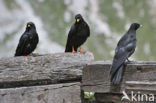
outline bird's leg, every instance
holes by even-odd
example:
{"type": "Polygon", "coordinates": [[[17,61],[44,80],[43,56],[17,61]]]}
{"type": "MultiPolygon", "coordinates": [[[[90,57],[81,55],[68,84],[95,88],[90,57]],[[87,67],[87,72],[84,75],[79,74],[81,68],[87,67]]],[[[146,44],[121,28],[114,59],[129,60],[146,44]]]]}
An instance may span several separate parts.
{"type": "Polygon", "coordinates": [[[30,55],[26,55],[24,57],[26,58],[30,55]]]}
{"type": "Polygon", "coordinates": [[[74,50],[74,46],[72,46],[72,53],[73,53],[77,52],[74,50]]]}
{"type": "Polygon", "coordinates": [[[80,46],[80,53],[85,53],[85,52],[80,46]]]}
{"type": "Polygon", "coordinates": [[[127,58],[126,58],[128,62],[132,62],[127,58]]]}

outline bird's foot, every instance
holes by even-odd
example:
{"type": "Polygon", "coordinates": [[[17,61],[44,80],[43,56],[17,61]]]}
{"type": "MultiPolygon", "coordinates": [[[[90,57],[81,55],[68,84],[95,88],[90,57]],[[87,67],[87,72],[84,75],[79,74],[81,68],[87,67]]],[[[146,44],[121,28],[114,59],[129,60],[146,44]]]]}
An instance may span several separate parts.
{"type": "Polygon", "coordinates": [[[130,64],[136,62],[128,59],[125,59],[128,61],[126,63],[130,64]]]}
{"type": "Polygon", "coordinates": [[[81,53],[86,53],[81,47],[79,51],[81,53]]]}
{"type": "Polygon", "coordinates": [[[128,59],[127,57],[127,61],[130,62],[132,62],[128,59]]]}
{"type": "Polygon", "coordinates": [[[30,55],[25,55],[24,58],[26,58],[30,55]]]}
{"type": "Polygon", "coordinates": [[[76,51],[74,50],[72,50],[72,53],[76,53],[76,51]]]}
{"type": "Polygon", "coordinates": [[[72,53],[76,53],[75,49],[74,51],[74,46],[72,46],[72,53]]]}

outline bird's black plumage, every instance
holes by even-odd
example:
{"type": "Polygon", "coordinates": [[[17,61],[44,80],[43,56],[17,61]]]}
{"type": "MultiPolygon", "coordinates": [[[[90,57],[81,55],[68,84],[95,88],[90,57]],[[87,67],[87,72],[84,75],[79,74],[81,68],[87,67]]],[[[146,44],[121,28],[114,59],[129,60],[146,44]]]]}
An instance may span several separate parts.
{"type": "Polygon", "coordinates": [[[122,37],[119,41],[115,50],[115,53],[113,61],[110,72],[111,76],[111,82],[114,84],[119,84],[122,78],[123,71],[124,65],[124,63],[127,58],[127,61],[129,57],[134,53],[136,46],[137,41],[136,38],[136,31],[140,26],[141,25],[137,23],[133,23],[133,25],[132,23],[129,29],[122,37]]]}
{"type": "Polygon", "coordinates": [[[18,45],[16,49],[15,56],[26,56],[32,53],[35,49],[39,41],[39,38],[37,33],[36,30],[35,24],[32,22],[28,22],[26,26],[26,30],[25,31],[22,35],[19,41],[18,45]]]}
{"type": "Polygon", "coordinates": [[[72,47],[74,47],[74,50],[77,51],[78,47],[80,47],[87,39],[90,35],[90,30],[88,24],[84,21],[83,17],[79,14],[78,13],[75,17],[75,22],[72,26],[69,32],[67,40],[65,52],[72,52],[72,47]]]}

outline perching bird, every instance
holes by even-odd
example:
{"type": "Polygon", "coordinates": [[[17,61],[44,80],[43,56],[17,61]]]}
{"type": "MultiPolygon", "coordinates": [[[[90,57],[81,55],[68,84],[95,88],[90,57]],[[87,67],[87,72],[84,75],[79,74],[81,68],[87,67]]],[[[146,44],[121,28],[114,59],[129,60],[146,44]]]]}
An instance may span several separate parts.
{"type": "Polygon", "coordinates": [[[22,35],[19,41],[19,43],[16,49],[15,57],[16,56],[27,56],[32,53],[35,49],[39,41],[39,38],[37,33],[36,30],[35,24],[32,22],[28,22],[26,26],[26,30],[25,31],[22,35]]]}
{"type": "Polygon", "coordinates": [[[114,84],[119,84],[122,78],[123,70],[125,61],[128,60],[129,62],[128,58],[134,53],[136,46],[137,41],[136,38],[136,31],[140,26],[140,24],[136,23],[132,23],[130,27],[126,34],[125,33],[119,41],[115,50],[115,54],[112,65],[110,69],[111,81],[114,84]]]}
{"type": "Polygon", "coordinates": [[[90,30],[88,24],[84,21],[83,17],[79,14],[78,13],[75,17],[75,22],[72,26],[69,32],[67,40],[65,52],[77,52],[77,50],[80,46],[80,52],[83,53],[86,51],[82,50],[81,46],[87,39],[90,35],[90,30]]]}

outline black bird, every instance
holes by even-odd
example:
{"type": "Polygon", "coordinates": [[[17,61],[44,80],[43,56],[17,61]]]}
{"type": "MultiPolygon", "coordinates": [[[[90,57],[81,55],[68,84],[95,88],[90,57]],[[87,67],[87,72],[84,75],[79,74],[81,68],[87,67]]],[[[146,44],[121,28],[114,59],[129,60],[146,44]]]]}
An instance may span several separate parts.
{"type": "Polygon", "coordinates": [[[127,59],[134,53],[136,46],[137,41],[136,38],[136,31],[140,26],[141,25],[137,23],[133,23],[133,25],[132,23],[128,31],[126,31],[128,32],[124,34],[119,41],[115,50],[115,54],[112,65],[110,69],[111,81],[114,84],[119,84],[122,78],[123,70],[125,63],[126,60],[130,61],[127,59]]]}
{"type": "Polygon", "coordinates": [[[16,56],[27,56],[32,53],[35,49],[39,41],[39,38],[37,33],[36,30],[35,24],[32,22],[28,22],[26,26],[26,30],[25,31],[22,35],[19,41],[19,43],[16,49],[15,57],[16,56]]]}
{"type": "Polygon", "coordinates": [[[84,21],[83,17],[79,14],[78,13],[75,17],[75,22],[72,26],[69,32],[67,40],[65,52],[77,52],[77,50],[80,46],[80,52],[83,53],[84,53],[84,52],[81,47],[81,46],[87,39],[90,35],[90,30],[88,24],[84,21]]]}

